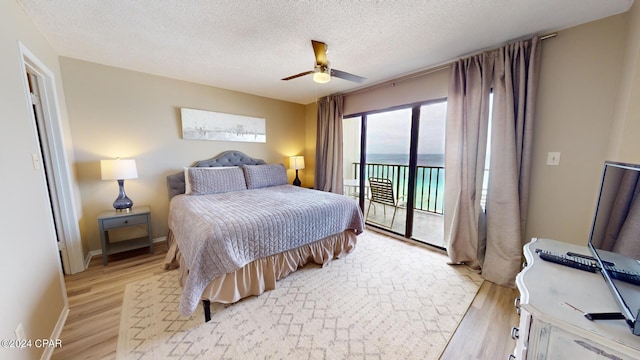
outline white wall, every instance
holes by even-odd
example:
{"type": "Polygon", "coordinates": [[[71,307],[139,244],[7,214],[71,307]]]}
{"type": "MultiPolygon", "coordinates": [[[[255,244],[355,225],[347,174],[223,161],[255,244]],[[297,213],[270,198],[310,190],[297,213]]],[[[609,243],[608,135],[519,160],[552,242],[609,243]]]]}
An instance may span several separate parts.
{"type": "MultiPolygon", "coordinates": [[[[0,281],[2,288],[0,299],[0,339],[12,339],[18,323],[23,324],[27,339],[50,338],[65,306],[64,285],[61,278],[61,268],[55,245],[55,237],[46,192],[43,171],[34,169],[31,158],[32,154],[38,152],[34,126],[26,96],[18,42],[22,43],[55,74],[56,86],[63,129],[68,129],[66,111],[57,56],[15,1],[1,1],[0,6],[0,122],[0,166],[3,170],[0,176],[0,196],[2,207],[0,219],[2,256],[0,263],[0,281]]],[[[0,359],[39,359],[44,350],[33,347],[23,350],[0,348],[0,359]]]]}

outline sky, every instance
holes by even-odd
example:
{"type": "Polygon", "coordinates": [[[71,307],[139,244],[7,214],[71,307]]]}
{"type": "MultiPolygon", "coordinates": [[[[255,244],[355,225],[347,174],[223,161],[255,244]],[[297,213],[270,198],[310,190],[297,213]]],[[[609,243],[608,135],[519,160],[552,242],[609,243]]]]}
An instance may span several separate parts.
{"type": "MultiPolygon", "coordinates": [[[[408,154],[409,150],[411,119],[411,108],[367,115],[367,153],[382,154],[408,154]]],[[[421,108],[420,129],[418,143],[418,154],[444,154],[446,106],[446,101],[422,106],[421,108]]]]}

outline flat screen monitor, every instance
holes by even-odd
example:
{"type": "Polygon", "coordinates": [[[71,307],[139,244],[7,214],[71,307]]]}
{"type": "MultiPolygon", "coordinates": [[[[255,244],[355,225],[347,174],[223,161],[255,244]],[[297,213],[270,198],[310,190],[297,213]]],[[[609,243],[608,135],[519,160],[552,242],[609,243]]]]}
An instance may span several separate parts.
{"type": "Polygon", "coordinates": [[[640,335],[640,325],[637,320],[640,315],[640,285],[631,280],[627,277],[625,281],[621,280],[627,274],[640,276],[640,165],[611,162],[605,162],[598,200],[589,240],[589,247],[601,268],[601,272],[625,319],[635,335],[640,335]]]}

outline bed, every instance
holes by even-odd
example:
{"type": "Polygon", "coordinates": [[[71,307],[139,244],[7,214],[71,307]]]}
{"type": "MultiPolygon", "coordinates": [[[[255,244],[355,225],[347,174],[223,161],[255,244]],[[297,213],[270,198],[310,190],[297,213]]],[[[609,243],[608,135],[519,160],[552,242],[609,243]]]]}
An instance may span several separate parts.
{"type": "Polygon", "coordinates": [[[238,151],[228,151],[208,160],[200,161],[180,172],[167,177],[170,198],[168,243],[169,249],[165,262],[165,268],[179,268],[180,284],[183,288],[180,309],[181,315],[191,315],[202,301],[206,321],[210,320],[210,302],[233,303],[243,298],[275,289],[275,282],[311,262],[324,266],[332,260],[348,255],[357,245],[357,236],[364,231],[363,215],[357,203],[345,196],[289,185],[285,167],[281,164],[267,164],[262,160],[252,158],[238,151]]]}

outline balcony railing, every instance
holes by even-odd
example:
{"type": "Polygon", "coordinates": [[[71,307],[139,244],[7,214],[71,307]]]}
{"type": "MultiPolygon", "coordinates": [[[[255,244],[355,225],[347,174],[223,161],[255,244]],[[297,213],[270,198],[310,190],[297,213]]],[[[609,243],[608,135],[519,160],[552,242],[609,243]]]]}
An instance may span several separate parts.
{"type": "MultiPolygon", "coordinates": [[[[444,167],[424,166],[417,166],[416,180],[415,209],[437,214],[443,214],[444,186],[444,167]]],[[[377,177],[390,179],[394,185],[394,190],[396,195],[401,202],[406,203],[408,196],[408,187],[409,167],[406,165],[367,163],[365,169],[365,179],[372,177],[377,177]]],[[[360,172],[360,162],[353,162],[354,171],[357,179],[360,172]]]]}

